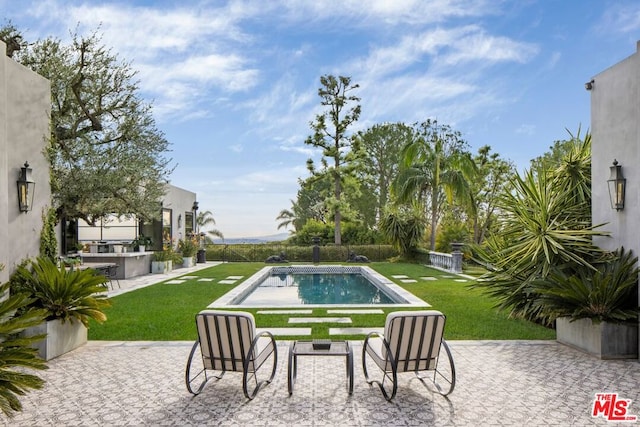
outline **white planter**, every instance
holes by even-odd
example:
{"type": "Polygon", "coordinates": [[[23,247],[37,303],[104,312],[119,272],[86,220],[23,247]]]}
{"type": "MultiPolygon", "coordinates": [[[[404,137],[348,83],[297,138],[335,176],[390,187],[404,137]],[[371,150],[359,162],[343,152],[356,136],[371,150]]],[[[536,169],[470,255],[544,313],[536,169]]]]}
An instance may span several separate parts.
{"type": "Polygon", "coordinates": [[[172,269],[172,261],[152,261],[151,264],[151,273],[158,274],[162,274],[170,272],[172,269]]]}
{"type": "Polygon", "coordinates": [[[151,264],[151,273],[157,274],[161,274],[165,273],[166,269],[166,265],[165,261],[152,261],[151,264]]]}
{"type": "Polygon", "coordinates": [[[183,257],[183,261],[182,266],[185,267],[193,267],[194,265],[194,257],[183,257]]]}
{"type": "Polygon", "coordinates": [[[606,322],[595,323],[590,319],[581,319],[571,322],[567,316],[556,320],[556,327],[557,341],[598,357],[602,359],[634,359],[638,357],[638,324],[618,324],[606,322]]]}
{"type": "Polygon", "coordinates": [[[141,252],[145,252],[146,250],[146,246],[144,245],[139,245],[138,247],[138,251],[141,252]]]}
{"type": "Polygon", "coordinates": [[[30,337],[36,335],[47,334],[44,339],[34,344],[33,347],[38,349],[38,355],[45,360],[50,360],[79,347],[87,343],[87,328],[78,320],[63,322],[59,319],[44,322],[37,326],[26,329],[22,334],[26,337],[30,337]]]}
{"type": "Polygon", "coordinates": [[[115,253],[122,253],[123,249],[123,245],[114,244],[113,247],[114,254],[115,253]]]}
{"type": "Polygon", "coordinates": [[[98,253],[98,245],[96,244],[89,244],[89,252],[92,253],[98,253]]]}

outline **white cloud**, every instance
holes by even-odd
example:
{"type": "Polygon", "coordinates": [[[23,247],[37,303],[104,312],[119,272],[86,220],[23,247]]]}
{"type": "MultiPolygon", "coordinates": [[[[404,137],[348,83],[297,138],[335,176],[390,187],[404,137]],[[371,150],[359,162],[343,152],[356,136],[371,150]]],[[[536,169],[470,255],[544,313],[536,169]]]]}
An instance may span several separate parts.
{"type": "Polygon", "coordinates": [[[635,3],[623,4],[625,5],[615,4],[608,9],[604,14],[600,22],[597,26],[597,29],[602,33],[608,34],[612,32],[625,34],[628,33],[637,33],[640,29],[640,4],[635,3]]]}

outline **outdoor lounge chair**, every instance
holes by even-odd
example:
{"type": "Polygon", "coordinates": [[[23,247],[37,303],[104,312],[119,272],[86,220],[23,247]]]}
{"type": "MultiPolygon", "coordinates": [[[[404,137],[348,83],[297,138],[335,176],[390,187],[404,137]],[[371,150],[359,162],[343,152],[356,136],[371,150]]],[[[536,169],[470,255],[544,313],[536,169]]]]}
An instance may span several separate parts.
{"type": "Polygon", "coordinates": [[[445,322],[445,316],[439,311],[427,310],[429,311],[402,311],[390,313],[385,320],[384,336],[374,331],[365,338],[363,347],[362,360],[365,379],[368,384],[376,383],[380,388],[385,398],[389,401],[396,395],[397,387],[397,374],[407,372],[414,372],[423,384],[429,388],[427,381],[435,386],[435,391],[445,396],[452,392],[455,386],[455,365],[449,348],[443,337],[445,322]],[[372,367],[377,366],[382,372],[382,380],[370,380],[367,364],[372,367]],[[424,377],[419,374],[424,371],[431,371],[432,376],[424,377]],[[367,361],[367,355],[373,363],[367,361]]]}
{"type": "Polygon", "coordinates": [[[192,394],[197,395],[202,391],[211,376],[220,379],[226,371],[238,371],[243,373],[243,393],[249,399],[253,399],[262,385],[270,383],[275,375],[277,364],[277,352],[275,339],[271,333],[265,331],[260,334],[256,334],[255,322],[252,314],[244,312],[209,310],[204,310],[196,315],[196,323],[198,335],[198,340],[194,343],[187,362],[185,377],[187,389],[192,394]],[[270,377],[265,380],[258,380],[258,369],[272,356],[273,362],[270,377]],[[208,371],[220,371],[219,375],[208,374],[208,371]]]}

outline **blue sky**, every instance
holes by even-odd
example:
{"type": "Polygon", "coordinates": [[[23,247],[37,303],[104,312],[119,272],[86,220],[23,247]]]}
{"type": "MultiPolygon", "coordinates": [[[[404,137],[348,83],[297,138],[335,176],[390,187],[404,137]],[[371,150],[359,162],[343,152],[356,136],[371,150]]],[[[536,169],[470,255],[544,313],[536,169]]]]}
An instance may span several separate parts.
{"type": "Polygon", "coordinates": [[[150,1],[0,0],[1,15],[19,28],[30,42],[50,35],[66,40],[75,27],[84,35],[99,27],[105,44],[138,70],[142,97],[153,103],[157,124],[173,146],[170,155],[177,164],[171,183],[197,193],[201,209],[212,210],[219,230],[227,237],[263,236],[278,233],[275,217],[295,199],[299,177],[307,177],[305,161],[320,156],[303,143],[311,132],[309,123],[321,109],[317,92],[321,74],[350,76],[360,87],[362,113],[354,132],[385,121],[411,124],[431,117],[460,131],[474,151],[486,144],[522,169],[556,141],[590,126],[590,96],[583,86],[591,77],[634,53],[640,32],[640,2],[596,0],[342,0],[150,1]]]}

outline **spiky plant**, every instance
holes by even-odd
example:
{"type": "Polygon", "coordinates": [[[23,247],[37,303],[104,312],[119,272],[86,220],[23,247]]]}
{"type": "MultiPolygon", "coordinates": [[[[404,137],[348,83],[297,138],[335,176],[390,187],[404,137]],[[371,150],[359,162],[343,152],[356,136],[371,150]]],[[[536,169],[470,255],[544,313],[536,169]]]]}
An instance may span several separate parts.
{"type": "Polygon", "coordinates": [[[97,274],[92,269],[78,270],[67,270],[63,267],[58,268],[52,261],[47,258],[40,257],[33,261],[27,266],[19,266],[13,280],[12,290],[25,293],[35,300],[31,305],[36,308],[42,308],[47,310],[47,320],[60,319],[64,322],[76,320],[81,322],[88,327],[89,319],[91,318],[101,323],[107,320],[103,310],[111,304],[105,293],[105,285],[108,279],[104,276],[97,274]]]}
{"type": "Polygon", "coordinates": [[[14,294],[7,296],[9,283],[0,286],[0,314],[0,409],[6,416],[11,417],[23,409],[19,398],[24,395],[31,389],[40,389],[45,382],[39,377],[27,372],[28,369],[37,370],[47,369],[46,363],[41,359],[37,357],[37,350],[30,345],[42,339],[43,335],[26,338],[18,336],[20,332],[29,327],[40,324],[46,315],[46,310],[27,309],[33,301],[24,294],[14,294]]]}
{"type": "Polygon", "coordinates": [[[638,258],[633,256],[632,252],[621,248],[596,264],[597,272],[579,265],[569,272],[558,269],[554,269],[546,279],[538,281],[534,284],[540,297],[538,302],[544,315],[548,316],[550,320],[560,317],[570,317],[574,320],[585,318],[590,318],[596,322],[605,321],[617,323],[638,320],[638,305],[637,290],[639,270],[637,264],[638,258]]]}

